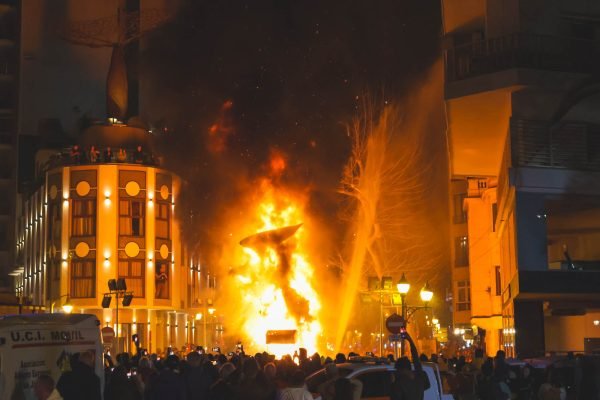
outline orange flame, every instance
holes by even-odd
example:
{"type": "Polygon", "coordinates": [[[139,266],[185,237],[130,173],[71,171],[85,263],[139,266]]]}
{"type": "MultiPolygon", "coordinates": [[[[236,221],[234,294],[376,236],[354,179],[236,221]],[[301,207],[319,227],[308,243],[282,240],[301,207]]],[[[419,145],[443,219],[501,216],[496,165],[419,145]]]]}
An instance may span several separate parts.
{"type": "Polygon", "coordinates": [[[278,176],[282,174],[286,168],[287,164],[284,154],[277,150],[273,149],[271,150],[270,171],[272,176],[278,176]]]}
{"type": "Polygon", "coordinates": [[[211,152],[216,153],[220,153],[226,150],[227,141],[229,137],[233,132],[233,128],[229,117],[229,113],[233,106],[233,102],[230,100],[226,100],[221,107],[219,115],[216,121],[208,128],[208,147],[211,152]]]}
{"type": "MultiPolygon", "coordinates": [[[[300,347],[306,348],[309,353],[317,351],[317,344],[321,329],[319,318],[321,302],[312,284],[314,269],[308,260],[307,249],[307,233],[304,228],[300,228],[295,235],[284,241],[282,245],[266,244],[264,249],[256,250],[244,247],[237,264],[245,265],[236,274],[236,285],[241,294],[246,318],[241,329],[251,341],[250,347],[260,351],[265,350],[280,357],[286,354],[291,354],[300,347]],[[268,330],[296,330],[296,343],[284,344],[266,344],[266,338],[268,330]],[[282,265],[282,250],[289,259],[289,269],[285,272],[282,265]],[[306,305],[301,313],[296,309],[299,303],[306,305]]],[[[271,180],[263,179],[259,189],[260,197],[257,202],[253,215],[257,218],[251,232],[252,234],[306,222],[307,217],[303,209],[305,199],[274,186],[271,180]]],[[[271,166],[280,167],[285,164],[282,157],[271,162],[271,166]]]]}

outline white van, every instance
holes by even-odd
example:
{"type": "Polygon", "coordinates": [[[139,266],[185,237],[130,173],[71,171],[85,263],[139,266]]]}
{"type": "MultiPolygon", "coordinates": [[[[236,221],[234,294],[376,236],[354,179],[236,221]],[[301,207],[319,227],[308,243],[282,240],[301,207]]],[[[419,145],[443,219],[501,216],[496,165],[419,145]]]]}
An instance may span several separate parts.
{"type": "Polygon", "coordinates": [[[79,352],[90,351],[95,354],[95,371],[101,380],[101,387],[103,387],[104,375],[102,346],[100,336],[99,321],[94,315],[82,314],[31,314],[27,315],[0,316],[0,399],[12,400],[17,399],[35,400],[32,386],[39,375],[46,374],[50,375],[56,382],[64,370],[69,367],[69,356],[79,352]]]}
{"type": "MultiPolygon", "coordinates": [[[[351,379],[356,379],[362,382],[362,390],[361,399],[380,400],[389,400],[391,387],[395,370],[394,364],[371,362],[364,362],[357,360],[347,363],[337,364],[340,377],[351,379]]],[[[424,400],[453,400],[453,395],[444,393],[441,378],[437,364],[426,362],[422,362],[422,368],[426,375],[429,382],[429,388],[424,391],[424,400]]],[[[312,393],[315,400],[321,400],[318,390],[319,385],[328,379],[323,368],[306,378],[305,383],[308,390],[312,393]]]]}

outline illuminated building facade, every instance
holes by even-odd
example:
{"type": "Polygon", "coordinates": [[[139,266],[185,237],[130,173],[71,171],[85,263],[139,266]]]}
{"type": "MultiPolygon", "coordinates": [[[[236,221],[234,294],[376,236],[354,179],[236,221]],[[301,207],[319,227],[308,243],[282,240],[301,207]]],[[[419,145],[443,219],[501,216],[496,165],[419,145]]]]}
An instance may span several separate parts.
{"type": "MultiPolygon", "coordinates": [[[[470,297],[470,324],[490,355],[502,348],[509,356],[526,357],[571,351],[590,352],[600,348],[600,256],[596,244],[600,236],[600,133],[598,82],[594,75],[600,65],[599,28],[600,6],[584,2],[561,1],[543,2],[480,0],[443,0],[446,75],[445,90],[449,136],[454,215],[464,213],[466,223],[456,223],[453,228],[454,288],[454,310],[457,311],[457,293],[468,272],[470,297]],[[459,258],[467,256],[468,268],[456,266],[459,258]]],[[[466,323],[458,314],[454,322],[466,323]]]]}
{"type": "Polygon", "coordinates": [[[30,296],[34,304],[42,304],[49,310],[68,301],[74,306],[74,312],[93,313],[107,326],[114,326],[116,318],[114,298],[110,308],[102,308],[102,301],[110,279],[124,278],[134,298],[130,305],[119,309],[119,332],[123,339],[119,349],[129,348],[131,334],[138,333],[143,343],[153,350],[191,342],[186,329],[187,313],[173,311],[184,309],[187,275],[182,269],[189,270],[182,264],[183,254],[177,221],[174,217],[174,208],[180,185],[177,176],[159,166],[149,150],[137,152],[134,143],[150,149],[146,139],[149,135],[144,129],[125,126],[101,126],[90,127],[81,138],[83,151],[55,154],[44,162],[38,176],[39,185],[23,203],[17,251],[24,263],[17,294],[30,296]],[[93,156],[89,151],[88,142],[96,143],[99,152],[93,156]],[[111,155],[107,154],[108,145],[116,151],[111,155]],[[118,149],[126,149],[126,155],[122,158],[118,149]]]}
{"type": "MultiPolygon", "coordinates": [[[[0,20],[12,29],[3,29],[0,34],[13,33],[18,38],[9,50],[16,54],[13,66],[6,57],[6,70],[20,77],[18,111],[9,113],[12,119],[2,120],[3,112],[0,105],[0,185],[7,185],[4,198],[9,204],[6,209],[0,200],[0,263],[4,260],[1,234],[5,222],[16,215],[16,223],[7,222],[7,240],[17,246],[8,246],[6,254],[16,253],[5,272],[11,272],[16,293],[25,310],[60,311],[60,306],[68,301],[74,306],[73,312],[95,313],[104,326],[116,327],[115,297],[105,310],[102,303],[109,279],[124,278],[134,296],[130,306],[123,307],[119,298],[119,350],[132,350],[131,334],[139,333],[143,347],[153,352],[172,346],[181,350],[185,344],[218,344],[222,329],[215,303],[215,278],[207,274],[206,267],[185,252],[174,213],[179,192],[179,179],[171,172],[162,168],[152,152],[151,136],[137,117],[143,113],[144,82],[137,80],[139,42],[130,43],[123,53],[127,66],[137,66],[125,71],[128,87],[122,111],[132,124],[93,125],[81,134],[80,127],[97,119],[106,121],[107,73],[111,64],[112,48],[75,45],[63,39],[58,33],[73,25],[93,33],[96,21],[116,20],[117,12],[130,14],[130,23],[145,26],[144,13],[151,15],[170,14],[159,10],[175,7],[177,2],[124,0],[63,2],[60,7],[46,7],[43,2],[22,0],[0,9],[8,18],[0,20]],[[4,179],[2,168],[15,152],[13,147],[4,147],[2,140],[6,132],[20,138],[19,186],[13,179],[4,179]],[[70,154],[73,142],[80,146],[80,156],[70,154]],[[93,144],[99,151],[94,161],[90,156],[89,148],[93,144]],[[128,152],[125,157],[118,156],[120,146],[128,152]],[[113,155],[107,158],[104,152],[111,145],[113,155]],[[141,155],[134,154],[138,145],[144,147],[141,155]],[[16,230],[16,241],[10,237],[16,230]]],[[[0,46],[11,44],[3,40],[0,46]]]]}

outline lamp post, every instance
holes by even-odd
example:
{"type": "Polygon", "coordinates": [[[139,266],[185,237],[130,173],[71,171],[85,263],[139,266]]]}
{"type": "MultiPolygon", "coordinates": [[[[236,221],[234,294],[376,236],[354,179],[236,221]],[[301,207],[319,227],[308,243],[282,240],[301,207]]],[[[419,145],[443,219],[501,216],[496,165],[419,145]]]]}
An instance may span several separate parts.
{"type": "Polygon", "coordinates": [[[70,302],[68,293],[60,296],[54,301],[51,304],[51,309],[50,313],[52,314],[54,313],[54,309],[55,303],[64,297],[66,297],[66,302],[62,305],[62,309],[64,313],[70,314],[73,310],[73,306],[70,302]]]}
{"type": "MultiPolygon", "coordinates": [[[[403,273],[395,288],[394,287],[392,277],[385,276],[380,279],[377,277],[369,277],[369,283],[367,292],[360,293],[364,302],[371,302],[373,293],[378,296],[380,310],[379,319],[379,354],[383,357],[383,333],[384,319],[383,312],[384,308],[394,307],[397,310],[398,303],[396,297],[399,293],[401,302],[401,315],[405,324],[416,310],[428,308],[429,302],[433,299],[433,294],[427,282],[420,292],[421,300],[426,304],[423,306],[409,306],[406,301],[406,296],[410,290],[410,284],[403,273]],[[389,295],[392,300],[392,306],[384,306],[384,299],[389,295]]],[[[404,346],[403,341],[401,341],[401,354],[403,354],[404,346]]]]}
{"type": "Polygon", "coordinates": [[[116,321],[116,326],[115,339],[116,337],[115,353],[118,354],[119,340],[119,296],[123,297],[122,298],[122,305],[125,307],[130,305],[133,298],[133,292],[127,290],[126,282],[124,278],[116,279],[109,279],[108,284],[109,292],[104,293],[102,303],[102,308],[109,308],[112,300],[112,296],[115,296],[116,300],[116,313],[115,317],[116,321]]]}
{"type": "MultiPolygon", "coordinates": [[[[410,289],[410,284],[403,273],[397,285],[397,289],[400,294],[401,298],[401,303],[402,317],[406,324],[411,315],[416,311],[420,309],[425,309],[429,308],[429,303],[433,297],[433,292],[430,288],[429,284],[427,282],[421,290],[420,295],[421,299],[424,303],[424,306],[411,306],[409,307],[406,301],[406,296],[410,289]]],[[[405,355],[404,354],[404,342],[405,341],[401,340],[401,356],[405,355]]]]}

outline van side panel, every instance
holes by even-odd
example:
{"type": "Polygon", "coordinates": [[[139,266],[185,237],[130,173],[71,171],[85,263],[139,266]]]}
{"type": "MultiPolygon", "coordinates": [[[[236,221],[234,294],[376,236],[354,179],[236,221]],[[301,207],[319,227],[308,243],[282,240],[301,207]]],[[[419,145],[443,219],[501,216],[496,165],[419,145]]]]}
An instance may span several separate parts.
{"type": "Polygon", "coordinates": [[[96,374],[103,380],[103,356],[99,330],[94,317],[76,324],[52,324],[20,323],[0,329],[0,399],[7,399],[16,398],[30,400],[35,400],[33,385],[39,375],[45,374],[49,375],[57,382],[63,372],[70,369],[70,356],[79,352],[90,351],[96,355],[95,368],[96,374]]]}

